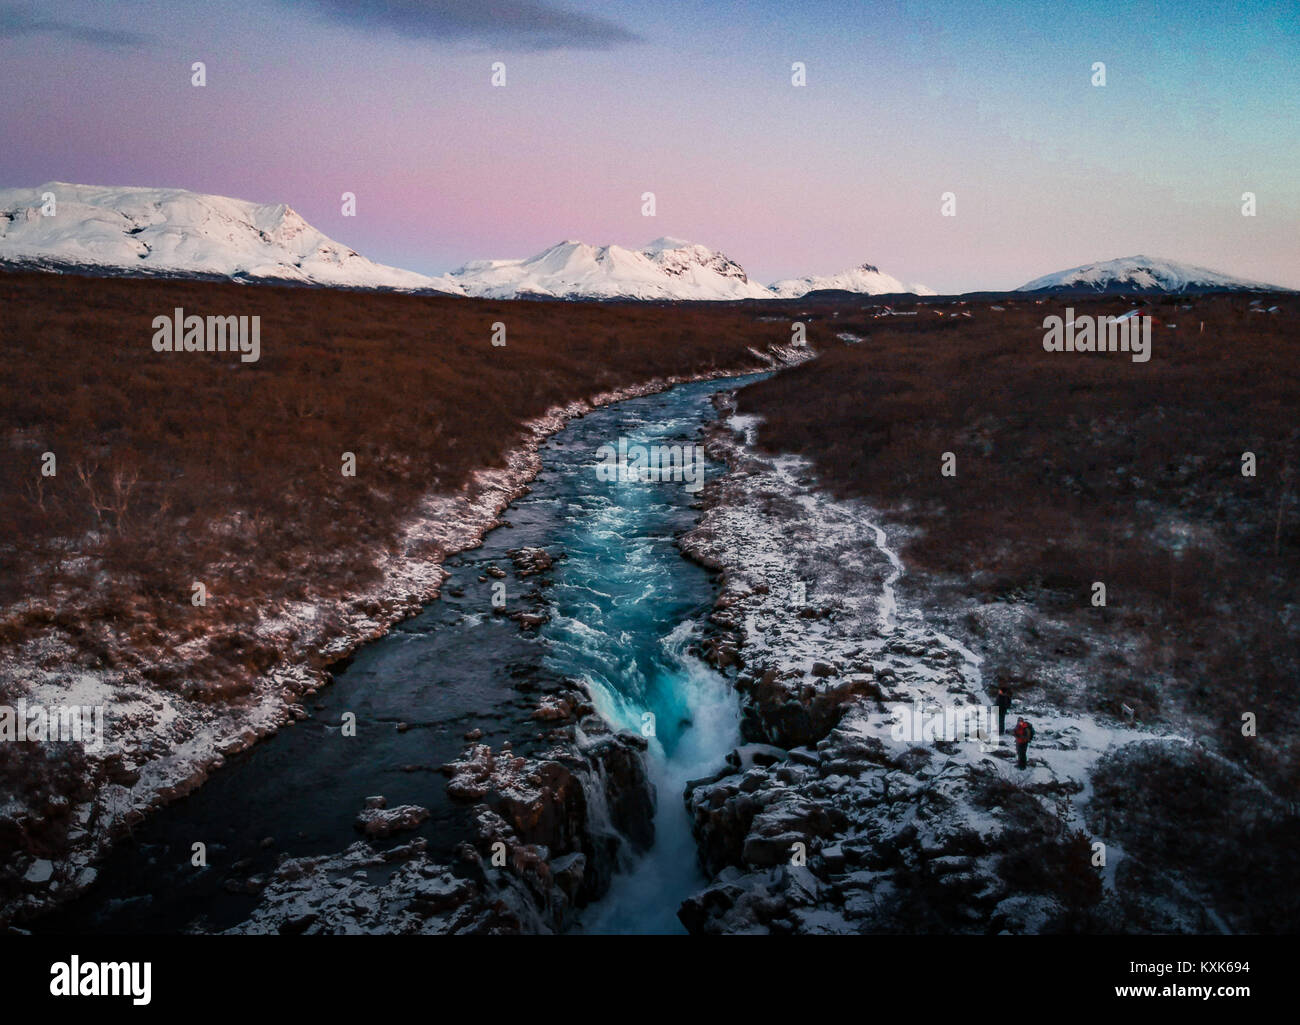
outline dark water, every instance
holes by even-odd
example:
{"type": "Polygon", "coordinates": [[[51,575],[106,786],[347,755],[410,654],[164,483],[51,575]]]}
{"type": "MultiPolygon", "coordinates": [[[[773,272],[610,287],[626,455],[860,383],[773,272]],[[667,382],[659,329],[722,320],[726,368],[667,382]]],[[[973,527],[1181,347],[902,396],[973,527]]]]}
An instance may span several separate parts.
{"type": "Polygon", "coordinates": [[[696,495],[684,482],[600,481],[594,467],[600,445],[689,443],[713,414],[711,395],[756,379],[750,377],[680,386],[668,392],[619,403],[574,421],[542,447],[542,473],[504,516],[513,525],[490,532],[482,547],[449,560],[443,596],[335,669],[335,681],[307,701],[310,717],[230,759],[201,789],[155,814],[107,858],[91,891],[65,909],[36,923],[39,932],[176,932],[199,923],[206,929],[230,928],[251,913],[257,897],[227,892],[227,882],[271,870],[282,853],[297,856],[338,853],[360,837],[353,824],[366,796],[383,794],[390,804],[419,803],[433,813],[418,831],[399,834],[393,844],[423,835],[437,860],[471,836],[469,806],[451,801],[438,767],[463,753],[466,732],[477,728],[494,747],[509,738],[520,754],[546,745],[531,715],[540,691],[566,676],[588,680],[602,714],[617,726],[643,730],[646,712],[653,714],[652,769],[661,789],[656,850],[583,920],[588,931],[674,931],[676,901],[697,880],[680,794],[684,780],[719,761],[735,739],[735,703],[727,683],[688,653],[700,619],[713,601],[710,575],[681,557],[673,537],[696,522],[696,495]],[[492,565],[505,569],[507,611],[546,611],[552,619],[535,633],[492,611],[492,565]],[[519,580],[506,550],[541,546],[553,555],[566,554],[550,571],[519,580]],[[357,717],[357,736],[344,738],[338,726],[349,711],[357,717]],[[195,842],[207,844],[207,868],[190,866],[195,842]]]}

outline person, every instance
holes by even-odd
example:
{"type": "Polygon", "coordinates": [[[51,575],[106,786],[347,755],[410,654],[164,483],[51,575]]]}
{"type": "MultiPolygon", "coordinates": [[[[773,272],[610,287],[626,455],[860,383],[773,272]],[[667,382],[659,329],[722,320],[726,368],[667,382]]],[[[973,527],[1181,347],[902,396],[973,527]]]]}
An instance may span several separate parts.
{"type": "Polygon", "coordinates": [[[1020,716],[1013,732],[1017,750],[1018,762],[1018,768],[1023,769],[1027,768],[1027,746],[1033,738],[1034,732],[1032,725],[1020,716]]]}
{"type": "Polygon", "coordinates": [[[996,703],[998,710],[998,733],[999,739],[1005,732],[1005,719],[1011,703],[1011,696],[1004,685],[999,685],[996,699],[996,703]]]}

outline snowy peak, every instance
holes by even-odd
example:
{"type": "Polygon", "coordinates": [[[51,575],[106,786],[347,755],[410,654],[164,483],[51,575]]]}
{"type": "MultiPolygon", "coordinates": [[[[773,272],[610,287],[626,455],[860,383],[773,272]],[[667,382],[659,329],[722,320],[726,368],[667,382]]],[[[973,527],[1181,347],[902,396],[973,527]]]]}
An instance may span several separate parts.
{"type": "Polygon", "coordinates": [[[1164,259],[1138,255],[1085,265],[1035,279],[1021,286],[1017,291],[1093,291],[1101,293],[1126,292],[1150,292],[1169,293],[1236,290],[1286,291],[1276,286],[1238,278],[1208,269],[1164,259]]]}
{"type": "Polygon", "coordinates": [[[688,241],[668,236],[664,236],[654,240],[643,247],[642,251],[648,254],[660,252],[665,250],[686,249],[695,248],[694,244],[688,241]]]}
{"type": "Polygon", "coordinates": [[[935,295],[934,290],[919,284],[906,285],[896,278],[880,271],[878,267],[868,262],[834,275],[781,280],[773,284],[770,289],[778,298],[797,298],[814,291],[825,290],[837,290],[872,295],[896,293],[911,293],[919,295],[935,295]]]}
{"type": "MultiPolygon", "coordinates": [[[[749,285],[748,276],[741,266],[720,252],[711,250],[704,246],[673,239],[659,239],[642,251],[661,267],[665,273],[678,278],[689,278],[693,281],[703,281],[702,275],[713,275],[725,279],[734,279],[737,285],[749,285]]],[[[753,285],[755,289],[761,290],[761,286],[753,285]]]]}
{"type": "Polygon", "coordinates": [[[448,275],[470,295],[489,298],[544,297],[568,299],[626,298],[660,300],[727,300],[771,297],[770,291],[750,281],[742,267],[721,253],[681,239],[662,237],[637,250],[616,245],[597,246],[573,240],[562,241],[532,257],[520,260],[488,260],[469,263],[448,275]]]}
{"type": "Polygon", "coordinates": [[[461,294],[454,282],[378,264],[320,233],[287,204],[262,204],[179,189],[128,187],[101,187],[51,182],[36,188],[0,190],[0,263],[56,270],[77,270],[169,276],[219,276],[241,280],[258,279],[355,288],[441,291],[461,294]],[[54,196],[54,214],[43,213],[45,194],[54,196]]]}

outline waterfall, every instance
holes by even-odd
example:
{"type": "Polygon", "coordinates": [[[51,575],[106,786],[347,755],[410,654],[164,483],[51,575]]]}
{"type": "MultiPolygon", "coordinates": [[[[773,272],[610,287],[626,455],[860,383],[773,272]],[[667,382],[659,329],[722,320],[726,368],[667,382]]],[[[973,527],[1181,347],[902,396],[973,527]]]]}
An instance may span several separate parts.
{"type": "Polygon", "coordinates": [[[649,773],[659,796],[655,818],[656,840],[653,849],[616,877],[607,896],[582,915],[581,930],[590,933],[685,933],[675,914],[681,901],[704,885],[691,824],[682,796],[687,782],[717,769],[739,741],[739,703],[727,679],[686,650],[699,625],[689,620],[679,623],[662,642],[667,656],[677,665],[676,680],[690,717],[690,725],[681,732],[670,755],[658,741],[652,739],[647,755],[649,773]]]}
{"type": "Polygon", "coordinates": [[[673,535],[694,525],[698,513],[692,508],[698,489],[680,481],[636,479],[635,475],[596,472],[598,454],[662,447],[683,451],[694,443],[701,421],[713,414],[709,399],[719,384],[681,387],[637,407],[635,416],[625,416],[597,431],[590,422],[573,433],[591,458],[565,466],[568,511],[558,543],[568,556],[557,568],[550,593],[551,619],[541,630],[549,669],[586,683],[598,712],[616,729],[629,729],[648,738],[647,771],[657,791],[654,848],[617,876],[607,896],[583,914],[580,927],[585,932],[685,932],[675,917],[679,903],[704,883],[683,795],[686,782],[717,770],[739,739],[739,703],[729,681],[690,652],[714,597],[707,571],[683,558],[673,535]]]}

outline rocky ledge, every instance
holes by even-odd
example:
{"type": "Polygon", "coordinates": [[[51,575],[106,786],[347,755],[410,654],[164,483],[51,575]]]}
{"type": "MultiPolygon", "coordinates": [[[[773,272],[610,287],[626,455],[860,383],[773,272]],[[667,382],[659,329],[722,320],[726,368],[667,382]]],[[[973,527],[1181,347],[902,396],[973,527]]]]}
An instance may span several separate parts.
{"type": "Polygon", "coordinates": [[[429,811],[411,804],[389,809],[383,796],[369,797],[356,825],[369,838],[336,855],[284,859],[269,877],[249,880],[244,891],[261,894],[258,906],[249,918],[231,931],[241,933],[558,933],[570,926],[581,908],[604,895],[615,872],[652,845],[655,793],[644,766],[645,739],[628,731],[614,733],[596,713],[583,684],[568,682],[542,698],[535,718],[546,723],[552,749],[537,757],[515,756],[508,742],[497,749],[471,741],[460,759],[443,767],[451,796],[474,805],[475,836],[459,844],[454,860],[434,862],[422,837],[384,851],[369,843],[418,827],[429,811]]]}

